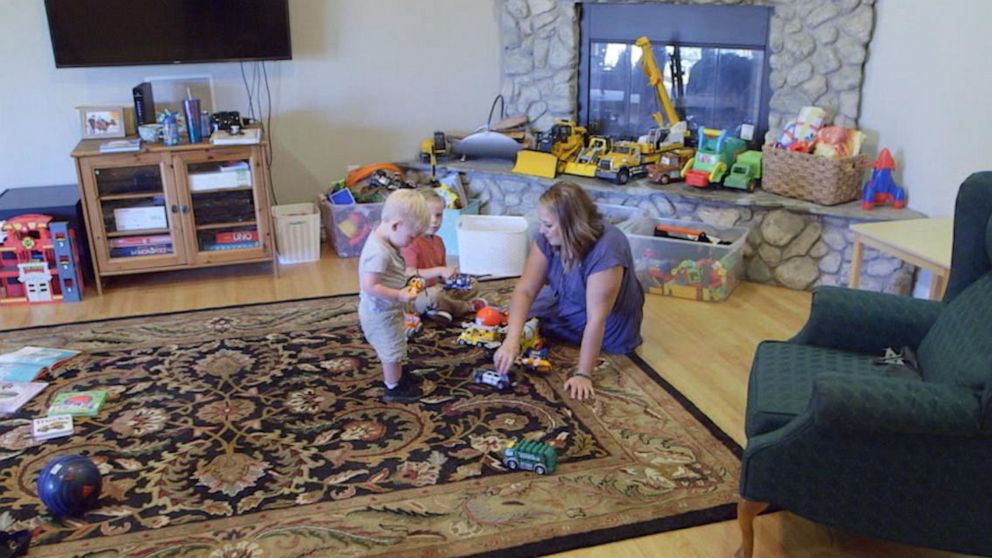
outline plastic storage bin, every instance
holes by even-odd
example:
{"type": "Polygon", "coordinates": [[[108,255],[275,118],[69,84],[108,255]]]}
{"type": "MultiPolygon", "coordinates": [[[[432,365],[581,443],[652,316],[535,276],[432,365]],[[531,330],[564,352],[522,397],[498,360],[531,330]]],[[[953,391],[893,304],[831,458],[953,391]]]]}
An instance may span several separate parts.
{"type": "Polygon", "coordinates": [[[635,263],[635,272],[646,292],[695,300],[714,301],[724,301],[739,283],[743,270],[743,249],[750,229],[746,227],[719,228],[695,221],[644,218],[633,231],[627,233],[635,263]],[[730,245],[722,245],[653,236],[655,226],[660,224],[705,231],[709,238],[730,241],[730,245]]]}
{"type": "Polygon", "coordinates": [[[464,208],[458,209],[445,209],[443,213],[443,218],[442,225],[438,231],[437,235],[440,236],[445,246],[446,254],[451,255],[458,255],[457,228],[457,224],[461,215],[475,215],[479,214],[480,208],[480,202],[476,199],[471,199],[464,208]]]}
{"type": "Polygon", "coordinates": [[[476,275],[513,276],[521,275],[526,261],[528,246],[527,230],[528,222],[524,217],[514,216],[461,215],[457,227],[457,238],[459,249],[459,267],[461,272],[476,275]]]}
{"type": "Polygon", "coordinates": [[[616,226],[625,233],[633,233],[644,228],[648,217],[641,208],[630,206],[616,205],[600,203],[595,203],[598,209],[605,222],[616,226]]]}
{"type": "Polygon", "coordinates": [[[327,235],[328,242],[332,244],[338,256],[343,258],[359,256],[365,242],[380,219],[384,203],[371,203],[340,205],[333,204],[323,195],[318,195],[319,205],[321,209],[321,219],[327,235]]]}
{"type": "Polygon", "coordinates": [[[320,216],[316,207],[312,202],[274,206],[271,208],[274,224],[277,250],[279,262],[285,264],[320,260],[320,216]]]}

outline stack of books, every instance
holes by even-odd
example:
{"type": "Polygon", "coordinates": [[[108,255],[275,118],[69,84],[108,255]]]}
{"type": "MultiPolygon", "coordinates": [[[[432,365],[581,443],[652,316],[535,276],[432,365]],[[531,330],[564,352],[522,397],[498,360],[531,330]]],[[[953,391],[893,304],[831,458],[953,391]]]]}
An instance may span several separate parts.
{"type": "Polygon", "coordinates": [[[124,139],[108,141],[103,143],[99,146],[99,152],[102,153],[127,152],[139,151],[141,147],[141,141],[138,137],[133,139],[124,139]]]}
{"type": "Polygon", "coordinates": [[[261,128],[247,128],[240,130],[239,134],[232,134],[223,130],[219,130],[213,133],[210,140],[213,145],[230,145],[253,144],[259,143],[261,136],[261,128]]]}

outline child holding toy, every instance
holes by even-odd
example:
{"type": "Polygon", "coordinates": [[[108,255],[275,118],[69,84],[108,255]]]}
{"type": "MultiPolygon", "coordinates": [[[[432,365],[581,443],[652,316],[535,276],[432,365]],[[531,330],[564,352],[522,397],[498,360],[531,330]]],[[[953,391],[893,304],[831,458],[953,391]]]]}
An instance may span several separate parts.
{"type": "Polygon", "coordinates": [[[425,279],[427,287],[414,301],[414,309],[417,314],[441,317],[448,320],[467,315],[488,304],[482,299],[473,298],[476,292],[475,286],[463,291],[446,291],[438,280],[447,280],[457,273],[457,269],[446,264],[446,249],[443,241],[437,233],[443,221],[444,200],[432,189],[421,189],[420,192],[426,202],[429,214],[429,223],[423,234],[401,249],[401,253],[405,262],[407,275],[420,276],[425,279]]]}
{"type": "Polygon", "coordinates": [[[404,312],[406,305],[417,297],[416,290],[405,288],[407,280],[404,262],[398,250],[408,245],[425,230],[429,221],[427,204],[421,194],[413,190],[405,189],[392,192],[384,203],[380,221],[364,245],[359,262],[360,297],[359,318],[362,331],[382,363],[385,388],[383,400],[388,403],[412,403],[420,399],[420,387],[401,369],[407,354],[407,344],[404,329],[404,312]]]}

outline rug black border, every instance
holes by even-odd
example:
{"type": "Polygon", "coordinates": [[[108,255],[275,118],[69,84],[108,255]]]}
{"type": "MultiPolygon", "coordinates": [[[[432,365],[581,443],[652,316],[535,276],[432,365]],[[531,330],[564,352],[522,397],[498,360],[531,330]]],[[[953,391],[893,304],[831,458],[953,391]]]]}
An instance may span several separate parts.
{"type": "MultiPolygon", "coordinates": [[[[557,537],[517,546],[468,555],[464,558],[521,558],[546,555],[616,542],[627,539],[704,525],[736,518],[736,502],[713,507],[626,525],[557,537]]],[[[648,363],[635,353],[625,354],[648,376],[680,404],[718,440],[740,460],[743,454],[743,448],[721,429],[694,404],[673,386],[659,375],[648,363]]]]}
{"type": "MultiPolygon", "coordinates": [[[[736,518],[736,502],[713,507],[626,525],[547,539],[522,545],[469,555],[464,558],[521,558],[562,552],[617,542],[621,540],[704,525],[736,518]]],[[[624,356],[630,359],[650,378],[671,396],[718,440],[740,460],[744,450],[693,403],[661,376],[637,354],[632,352],[624,356]]],[[[193,313],[278,304],[342,298],[356,296],[356,292],[222,306],[97,319],[3,330],[0,333],[9,333],[67,326],[193,313]]]]}

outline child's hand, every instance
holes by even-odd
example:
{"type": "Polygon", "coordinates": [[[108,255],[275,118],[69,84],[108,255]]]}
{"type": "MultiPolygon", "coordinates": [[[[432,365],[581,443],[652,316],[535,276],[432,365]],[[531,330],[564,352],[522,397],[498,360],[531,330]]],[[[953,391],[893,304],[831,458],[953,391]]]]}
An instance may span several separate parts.
{"type": "Polygon", "coordinates": [[[419,293],[416,289],[409,287],[405,287],[405,288],[398,290],[397,300],[403,303],[408,303],[414,301],[417,297],[419,293]]]}

